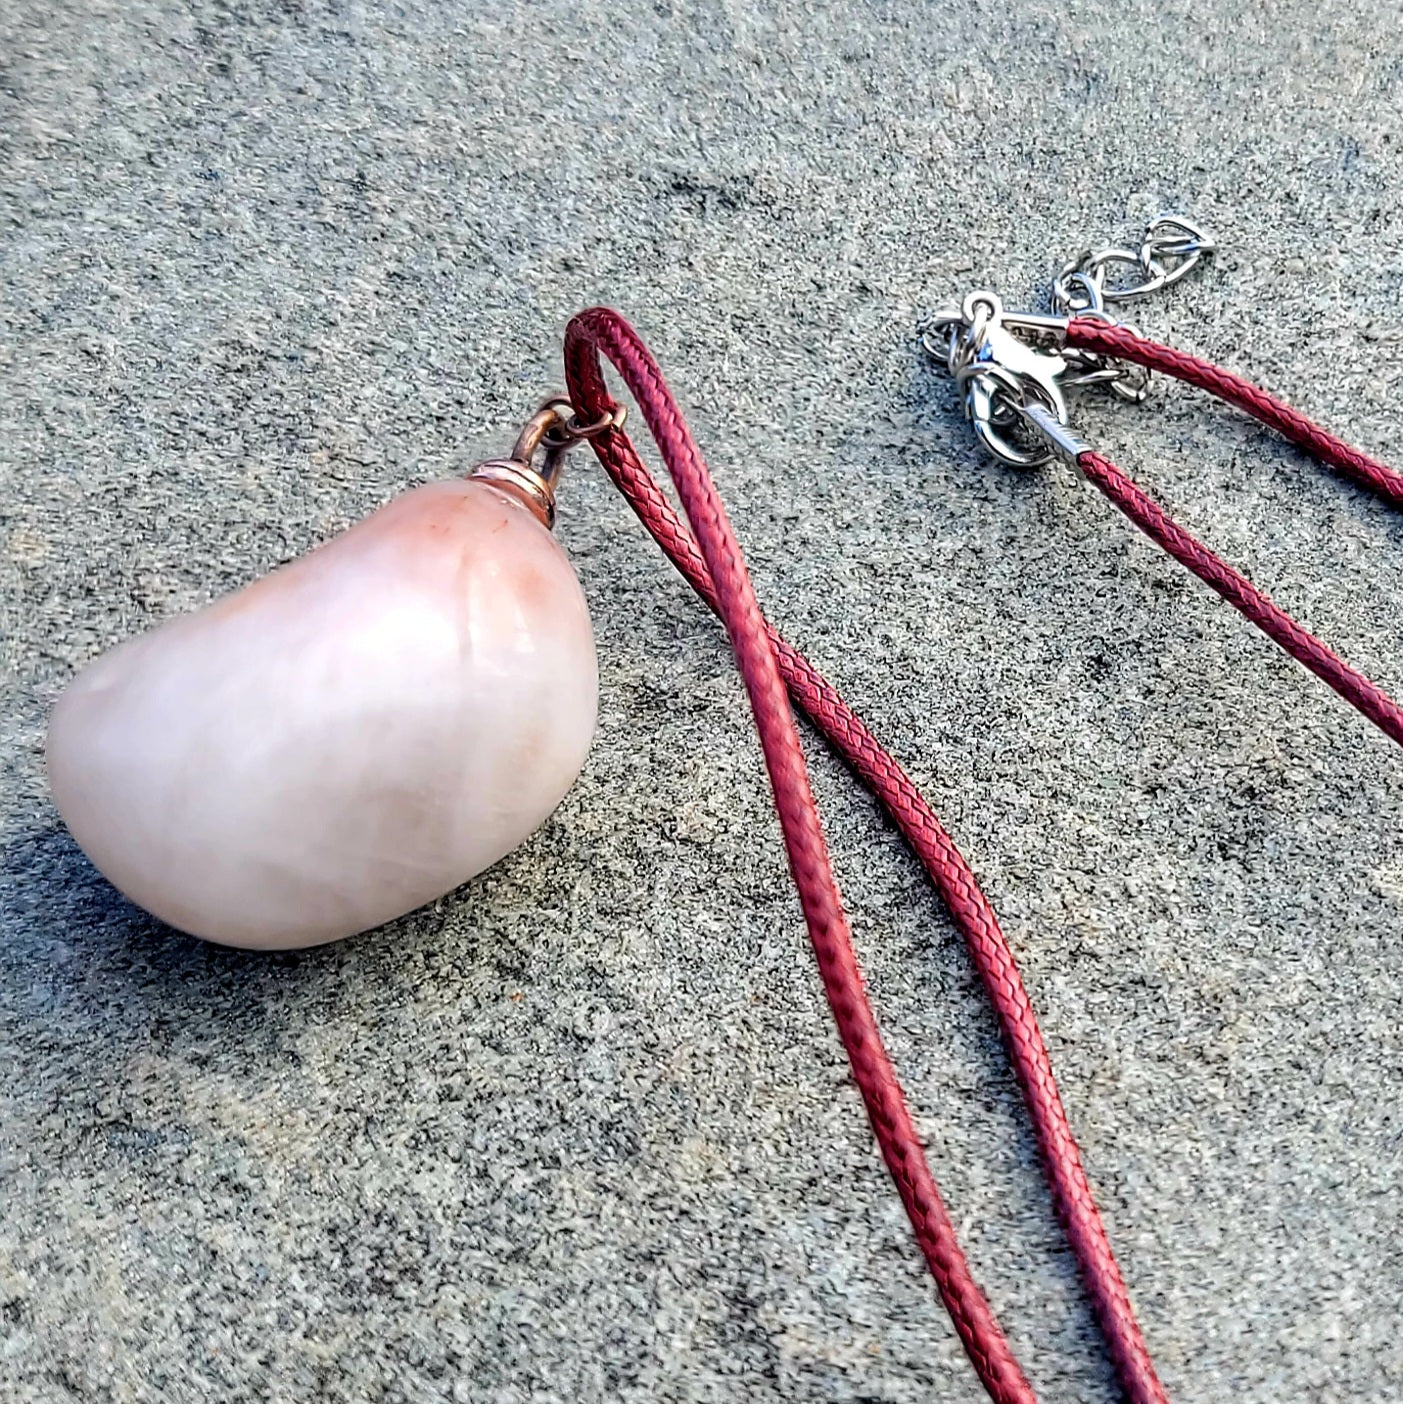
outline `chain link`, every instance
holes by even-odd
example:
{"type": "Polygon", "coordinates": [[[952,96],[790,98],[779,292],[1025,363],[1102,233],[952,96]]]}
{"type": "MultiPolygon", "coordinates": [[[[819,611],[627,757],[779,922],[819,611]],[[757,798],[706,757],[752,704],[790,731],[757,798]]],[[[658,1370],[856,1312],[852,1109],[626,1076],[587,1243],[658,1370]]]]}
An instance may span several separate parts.
{"type": "Polygon", "coordinates": [[[1085,251],[1066,265],[1055,280],[1051,298],[1053,309],[1061,315],[1105,315],[1111,305],[1145,296],[1165,288],[1189,273],[1202,257],[1215,251],[1214,238],[1182,215],[1161,215],[1149,224],[1138,249],[1114,246],[1085,251]]]}
{"type": "MultiPolygon", "coordinates": [[[[1161,291],[1189,273],[1201,259],[1214,253],[1217,245],[1209,233],[1182,215],[1160,214],[1147,225],[1138,250],[1115,245],[1086,251],[1064,266],[1053,284],[1050,300],[1053,310],[1061,315],[1093,318],[1139,330],[1111,313],[1110,307],[1161,291]]],[[[1119,398],[1134,404],[1144,400],[1151,375],[1144,367],[1081,350],[1067,351],[1068,369],[1066,385],[1102,385],[1119,398]]]]}

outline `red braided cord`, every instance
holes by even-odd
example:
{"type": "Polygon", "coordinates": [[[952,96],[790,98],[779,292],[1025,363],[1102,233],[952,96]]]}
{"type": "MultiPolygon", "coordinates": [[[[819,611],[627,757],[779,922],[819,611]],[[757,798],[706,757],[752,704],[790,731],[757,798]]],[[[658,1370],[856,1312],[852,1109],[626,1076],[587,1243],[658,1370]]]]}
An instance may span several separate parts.
{"type": "MultiPolygon", "coordinates": [[[[1185,530],[1115,464],[1092,450],[1081,455],[1077,463],[1087,478],[1142,531],[1206,583],[1290,654],[1334,689],[1391,738],[1403,745],[1403,708],[1288,615],[1264,593],[1185,530]]],[[[1094,319],[1075,318],[1068,324],[1068,344],[1138,363],[1182,379],[1240,407],[1327,464],[1403,507],[1403,475],[1351,448],[1295,410],[1240,377],[1197,358],[1143,338],[1135,332],[1094,319]]]]}
{"type": "Polygon", "coordinates": [[[1132,330],[1093,318],[1072,318],[1067,329],[1067,345],[1144,365],[1201,388],[1249,413],[1321,461],[1331,465],[1346,476],[1403,507],[1403,475],[1342,442],[1291,407],[1241,377],[1201,359],[1144,338],[1132,330]]]}
{"type": "Polygon", "coordinates": [[[640,407],[676,485],[696,537],[683,526],[622,431],[612,430],[592,440],[599,458],[644,524],[692,587],[724,619],[751,697],[790,859],[827,995],[878,1142],[953,1323],[987,1391],[995,1401],[1030,1401],[1034,1397],[969,1269],[915,1132],[863,986],[781,680],[820,730],[883,803],[929,872],[968,944],[996,1010],[1033,1123],[1060,1217],[1079,1263],[1123,1387],[1132,1404],[1168,1404],[1150,1360],[1061,1104],[1045,1046],[1007,941],[971,870],[916,787],[825,679],[767,623],[755,602],[743,560],[700,454],[653,358],[627,322],[609,309],[595,308],[573,318],[566,332],[565,359],[571,400],[590,423],[613,409],[600,366],[600,352],[617,367],[640,407]]]}
{"type": "Polygon", "coordinates": [[[1110,460],[1091,450],[1080,455],[1077,463],[1086,477],[1141,530],[1210,586],[1292,656],[1319,677],[1394,740],[1403,745],[1403,709],[1371,681],[1356,670],[1280,608],[1269,597],[1170,518],[1164,510],[1110,460]]]}

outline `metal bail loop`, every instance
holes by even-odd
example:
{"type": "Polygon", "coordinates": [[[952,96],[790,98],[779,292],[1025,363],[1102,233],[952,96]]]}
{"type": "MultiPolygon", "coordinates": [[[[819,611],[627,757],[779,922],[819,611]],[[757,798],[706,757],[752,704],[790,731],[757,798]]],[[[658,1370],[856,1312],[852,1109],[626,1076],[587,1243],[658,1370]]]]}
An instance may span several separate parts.
{"type": "Polygon", "coordinates": [[[624,424],[627,412],[625,406],[617,406],[593,424],[581,425],[572,404],[561,396],[546,399],[522,428],[508,457],[475,464],[468,477],[497,484],[522,501],[548,529],[553,529],[555,518],[555,491],[567,452],[578,444],[624,424]]]}

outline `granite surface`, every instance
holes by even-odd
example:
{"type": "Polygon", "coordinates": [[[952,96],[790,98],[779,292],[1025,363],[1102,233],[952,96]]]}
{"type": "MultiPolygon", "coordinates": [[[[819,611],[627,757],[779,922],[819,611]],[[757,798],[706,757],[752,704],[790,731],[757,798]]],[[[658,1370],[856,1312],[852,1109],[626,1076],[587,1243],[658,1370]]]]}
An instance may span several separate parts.
{"type": "MultiPolygon", "coordinates": [[[[1224,245],[1215,266],[1136,312],[1142,327],[1250,373],[1371,450],[1398,453],[1403,334],[1403,39],[1392,0],[835,4],[222,0],[11,0],[0,8],[0,628],[4,673],[0,910],[0,1396],[9,1401],[973,1401],[981,1396],[910,1241],[828,1023],[726,644],[591,463],[574,463],[559,530],[589,593],[600,646],[603,714],[588,768],[553,820],[526,847],[432,909],[337,947],[273,958],[214,949],[160,928],[113,894],[62,832],[41,775],[44,713],[68,676],[98,649],[289,559],[401,490],[497,450],[557,371],[561,327],[578,306],[613,302],[651,338],[710,456],[769,609],[913,771],[985,880],[1018,953],[1154,1354],[1178,1402],[1403,1399],[1403,763],[1394,747],[1060,470],[1016,475],[975,451],[950,388],[918,355],[916,320],[972,285],[1040,305],[1054,267],[1088,241],[1129,238],[1160,207],[1205,220],[1224,245]]],[[[1045,1399],[1106,1401],[1115,1390],[1048,1202],[1005,1057],[959,941],[911,858],[841,767],[814,745],[814,774],[875,998],[977,1272],[1045,1399]]],[[[1162,384],[1142,410],[1084,399],[1078,422],[1188,523],[1386,687],[1403,691],[1403,518],[1197,394],[1162,384]]]]}

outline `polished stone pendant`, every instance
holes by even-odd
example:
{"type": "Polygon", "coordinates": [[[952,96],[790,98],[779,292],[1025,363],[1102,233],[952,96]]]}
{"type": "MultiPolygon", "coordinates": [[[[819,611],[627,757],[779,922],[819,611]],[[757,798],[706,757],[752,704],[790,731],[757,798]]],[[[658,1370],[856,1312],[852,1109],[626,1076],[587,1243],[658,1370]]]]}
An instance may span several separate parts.
{"type": "Polygon", "coordinates": [[[379,925],[441,896],[520,845],[556,807],[583,767],[597,715],[597,671],[591,623],[579,581],[548,526],[553,514],[551,484],[530,466],[534,446],[465,480],[432,484],[408,492],[323,546],[247,587],[110,650],[83,669],[60,697],[52,717],[46,750],[53,794],[73,836],[100,870],[125,896],[176,928],[220,943],[253,948],[294,948],[330,941],[379,925]]]}

